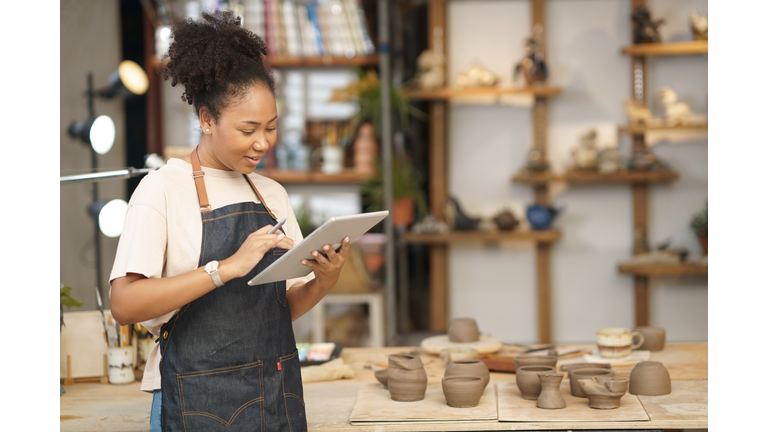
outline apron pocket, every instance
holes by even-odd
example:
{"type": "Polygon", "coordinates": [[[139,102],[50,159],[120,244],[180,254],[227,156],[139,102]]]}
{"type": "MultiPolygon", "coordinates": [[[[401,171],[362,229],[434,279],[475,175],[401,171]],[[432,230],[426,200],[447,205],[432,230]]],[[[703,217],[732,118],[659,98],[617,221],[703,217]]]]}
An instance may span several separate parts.
{"type": "Polygon", "coordinates": [[[298,350],[291,355],[287,356],[281,358],[281,363],[283,386],[283,393],[286,409],[292,432],[297,432],[306,431],[307,426],[306,421],[305,406],[303,398],[303,389],[301,379],[301,371],[298,350]]]}
{"type": "Polygon", "coordinates": [[[253,430],[254,425],[262,425],[263,396],[262,383],[262,371],[263,361],[237,366],[177,374],[179,397],[181,404],[181,411],[186,430],[217,430],[223,426],[230,426],[227,430],[240,430],[240,426],[247,428],[242,430],[253,430]]]}

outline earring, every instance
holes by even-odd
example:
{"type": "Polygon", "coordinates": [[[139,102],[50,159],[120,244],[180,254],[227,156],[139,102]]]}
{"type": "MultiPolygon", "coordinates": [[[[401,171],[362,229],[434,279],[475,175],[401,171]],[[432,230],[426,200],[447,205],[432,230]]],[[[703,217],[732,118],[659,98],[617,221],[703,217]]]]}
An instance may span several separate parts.
{"type": "Polygon", "coordinates": [[[205,131],[208,132],[211,130],[209,129],[207,127],[205,131]]]}

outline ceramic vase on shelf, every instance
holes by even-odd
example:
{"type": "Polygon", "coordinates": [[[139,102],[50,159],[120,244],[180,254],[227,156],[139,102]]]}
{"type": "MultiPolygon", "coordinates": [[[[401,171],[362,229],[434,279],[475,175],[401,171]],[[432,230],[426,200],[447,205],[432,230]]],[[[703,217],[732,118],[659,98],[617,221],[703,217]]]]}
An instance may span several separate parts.
{"type": "Polygon", "coordinates": [[[564,377],[564,373],[544,372],[537,374],[540,381],[541,391],[538,397],[536,407],[544,409],[561,409],[566,407],[566,403],[560,391],[560,386],[564,377]]]}
{"type": "Polygon", "coordinates": [[[405,354],[393,354],[389,356],[387,374],[387,385],[392,399],[396,401],[402,401],[406,402],[423,400],[425,396],[427,384],[427,377],[422,360],[417,356],[405,354]]]}

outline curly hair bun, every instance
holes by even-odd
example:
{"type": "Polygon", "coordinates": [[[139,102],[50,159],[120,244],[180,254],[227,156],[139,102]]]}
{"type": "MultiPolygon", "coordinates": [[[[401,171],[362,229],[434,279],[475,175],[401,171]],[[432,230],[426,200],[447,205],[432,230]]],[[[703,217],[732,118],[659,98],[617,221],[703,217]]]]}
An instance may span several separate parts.
{"type": "Polygon", "coordinates": [[[251,86],[257,83],[267,86],[274,95],[275,89],[274,78],[264,64],[263,58],[267,53],[266,45],[262,38],[241,26],[241,20],[231,11],[216,11],[211,13],[203,11],[201,20],[197,21],[190,19],[175,24],[172,30],[172,41],[167,54],[163,56],[163,60],[169,60],[163,70],[163,79],[171,79],[171,86],[181,84],[185,89],[180,99],[194,106],[198,113],[201,106],[206,106],[216,119],[232,97],[242,93],[251,86]]]}

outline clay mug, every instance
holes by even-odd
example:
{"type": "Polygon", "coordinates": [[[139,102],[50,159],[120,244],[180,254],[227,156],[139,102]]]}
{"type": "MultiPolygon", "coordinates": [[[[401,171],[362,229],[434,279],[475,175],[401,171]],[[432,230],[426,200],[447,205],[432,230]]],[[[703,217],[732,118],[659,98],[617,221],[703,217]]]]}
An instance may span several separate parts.
{"type": "Polygon", "coordinates": [[[516,384],[522,395],[522,398],[528,400],[537,400],[542,390],[541,383],[538,374],[545,372],[555,372],[555,368],[551,366],[523,366],[516,370],[516,384]]]}
{"type": "Polygon", "coordinates": [[[633,394],[650,396],[665,395],[671,393],[671,381],[669,373],[662,363],[655,361],[644,361],[637,364],[630,373],[629,388],[629,392],[633,394]]]}
{"type": "Polygon", "coordinates": [[[473,407],[478,405],[485,388],[482,377],[476,376],[470,376],[454,375],[443,377],[442,382],[443,393],[449,406],[458,408],[473,407]]]}
{"type": "Polygon", "coordinates": [[[659,351],[664,349],[666,336],[664,328],[652,327],[638,327],[634,330],[644,335],[644,343],[639,348],[640,350],[659,351]]]}
{"type": "Polygon", "coordinates": [[[445,370],[444,376],[480,376],[483,380],[483,389],[488,385],[490,379],[489,370],[486,364],[480,360],[462,360],[449,363],[445,370]]]}
{"type": "Polygon", "coordinates": [[[374,372],[374,374],[375,378],[386,388],[388,388],[388,369],[381,369],[374,372]]]}
{"type": "Polygon", "coordinates": [[[548,366],[555,367],[557,363],[557,356],[539,355],[518,355],[513,358],[516,370],[524,366],[535,366],[533,365],[548,366]]]}
{"type": "Polygon", "coordinates": [[[393,354],[388,357],[387,384],[392,399],[396,401],[402,401],[406,402],[423,400],[425,396],[427,385],[427,377],[422,360],[417,356],[405,354],[393,354]]]}
{"type": "Polygon", "coordinates": [[[622,328],[607,328],[597,331],[597,344],[600,356],[606,358],[619,358],[628,356],[632,350],[640,347],[645,341],[643,334],[638,332],[634,332],[628,329],[622,328]],[[639,338],[639,342],[636,344],[633,343],[635,337],[639,338]]]}
{"type": "Polygon", "coordinates": [[[568,369],[571,393],[574,396],[583,398],[587,396],[583,392],[581,387],[578,382],[581,379],[590,379],[595,376],[613,377],[615,374],[613,370],[600,368],[586,368],[582,369],[568,369]]]}
{"type": "Polygon", "coordinates": [[[471,318],[455,318],[450,321],[448,331],[449,341],[462,343],[469,342],[477,342],[479,339],[479,330],[476,321],[471,318]]]}

